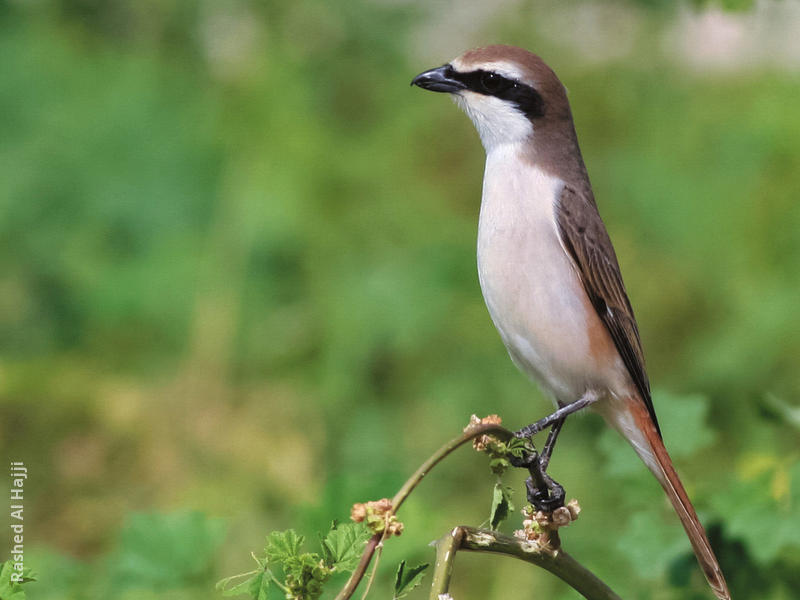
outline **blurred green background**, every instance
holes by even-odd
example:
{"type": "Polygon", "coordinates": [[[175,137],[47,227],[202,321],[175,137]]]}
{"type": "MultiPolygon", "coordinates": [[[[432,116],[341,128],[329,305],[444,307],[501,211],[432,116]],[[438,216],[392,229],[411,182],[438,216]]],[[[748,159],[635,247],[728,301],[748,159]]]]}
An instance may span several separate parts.
{"type": "MultiPolygon", "coordinates": [[[[794,1],[674,4],[665,0],[630,2],[429,2],[406,0],[291,1],[227,0],[17,0],[0,2],[0,441],[4,457],[27,463],[25,560],[40,580],[27,586],[29,598],[219,598],[214,581],[252,567],[250,550],[261,551],[267,531],[292,527],[313,539],[354,502],[390,496],[421,461],[477,414],[499,413],[512,429],[545,414],[551,406],[513,366],[488,318],[478,287],[474,256],[484,152],[470,123],[446,98],[409,88],[411,77],[475,45],[503,41],[540,52],[567,85],[586,162],[638,316],[665,439],[723,562],[735,598],[795,599],[800,588],[800,203],[800,93],[800,4],[794,1]]],[[[580,521],[563,534],[564,546],[627,599],[710,598],[677,519],[639,459],[594,415],[568,424],[550,469],[584,508],[580,521]]],[[[463,449],[423,483],[400,513],[407,533],[387,546],[373,596],[387,598],[396,563],[432,561],[430,542],[457,524],[479,525],[488,515],[493,479],[483,457],[463,449]]],[[[454,598],[577,598],[575,593],[544,572],[509,559],[464,555],[456,563],[454,598]]],[[[506,477],[521,493],[522,474],[506,477]]]]}

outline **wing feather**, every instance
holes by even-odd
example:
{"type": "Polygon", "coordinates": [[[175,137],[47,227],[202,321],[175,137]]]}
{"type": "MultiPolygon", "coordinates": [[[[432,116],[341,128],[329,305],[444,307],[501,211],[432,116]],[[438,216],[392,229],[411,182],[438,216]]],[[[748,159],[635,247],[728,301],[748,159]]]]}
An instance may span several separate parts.
{"type": "Polygon", "coordinates": [[[587,195],[578,192],[570,186],[564,186],[556,206],[556,217],[562,242],[574,261],[591,302],[608,331],[660,435],[660,431],[654,409],[636,320],[622,280],[621,272],[612,244],[590,191],[587,195]]]}

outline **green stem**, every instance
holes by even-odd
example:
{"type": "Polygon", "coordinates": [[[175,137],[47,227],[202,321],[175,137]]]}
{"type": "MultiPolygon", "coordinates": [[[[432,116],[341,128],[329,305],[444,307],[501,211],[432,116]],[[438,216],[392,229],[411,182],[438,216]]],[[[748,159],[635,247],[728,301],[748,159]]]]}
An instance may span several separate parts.
{"type": "Polygon", "coordinates": [[[380,561],[382,554],[382,550],[383,546],[382,542],[377,545],[377,556],[374,561],[372,571],[366,585],[366,587],[362,596],[362,600],[366,600],[377,572],[378,565],[380,561]]]}
{"type": "Polygon", "coordinates": [[[497,424],[485,424],[470,427],[460,436],[451,440],[425,461],[405,483],[392,500],[393,510],[395,514],[404,501],[432,468],[460,446],[479,436],[489,434],[500,438],[505,441],[513,437],[513,433],[497,424]]]}
{"type": "Polygon", "coordinates": [[[372,536],[367,542],[358,565],[351,575],[343,589],[337,595],[335,600],[347,600],[352,596],[363,577],[370,563],[372,557],[377,547],[381,543],[383,536],[382,532],[372,536]]]}
{"type": "Polygon", "coordinates": [[[464,531],[464,527],[456,527],[442,538],[436,544],[436,561],[434,569],[430,596],[430,600],[437,600],[440,596],[448,592],[453,569],[455,556],[457,551],[463,543],[464,531]]]}
{"type": "MultiPolygon", "coordinates": [[[[452,440],[443,446],[420,466],[417,470],[404,484],[394,497],[392,501],[392,512],[396,513],[404,501],[433,467],[462,445],[481,435],[491,434],[505,441],[513,436],[512,432],[496,424],[483,424],[470,427],[460,436],[452,440]]],[[[374,534],[367,543],[359,563],[344,587],[337,596],[335,600],[347,600],[351,598],[361,580],[364,576],[376,549],[382,541],[382,534],[374,534]]]]}

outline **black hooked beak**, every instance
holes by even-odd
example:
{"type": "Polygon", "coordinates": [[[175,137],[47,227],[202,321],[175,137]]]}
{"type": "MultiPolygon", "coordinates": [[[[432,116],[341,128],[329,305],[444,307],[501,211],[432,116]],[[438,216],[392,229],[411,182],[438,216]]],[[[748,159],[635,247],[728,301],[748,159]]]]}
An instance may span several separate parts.
{"type": "Polygon", "coordinates": [[[412,80],[411,85],[416,85],[424,89],[437,92],[444,92],[453,93],[468,88],[465,84],[457,79],[455,71],[449,63],[440,67],[423,72],[418,75],[412,80]]]}

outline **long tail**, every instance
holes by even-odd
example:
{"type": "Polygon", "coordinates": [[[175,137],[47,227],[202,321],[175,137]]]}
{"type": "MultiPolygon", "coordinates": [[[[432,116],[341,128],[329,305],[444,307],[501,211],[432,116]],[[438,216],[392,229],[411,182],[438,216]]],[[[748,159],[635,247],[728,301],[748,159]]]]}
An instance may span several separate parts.
{"type": "Polygon", "coordinates": [[[701,523],[675,470],[663,442],[642,402],[637,399],[630,399],[627,403],[630,415],[635,423],[622,423],[616,419],[614,425],[628,440],[661,484],[676,512],[689,538],[697,559],[711,588],[719,600],[730,600],[730,594],[724,576],[701,523]],[[634,424],[637,435],[629,427],[634,424]]]}

